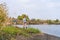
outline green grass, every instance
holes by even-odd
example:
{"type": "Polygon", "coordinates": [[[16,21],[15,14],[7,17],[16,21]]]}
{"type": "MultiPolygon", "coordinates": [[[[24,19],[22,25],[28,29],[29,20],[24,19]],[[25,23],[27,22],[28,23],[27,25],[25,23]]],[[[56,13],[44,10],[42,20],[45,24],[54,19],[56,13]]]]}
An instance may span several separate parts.
{"type": "Polygon", "coordinates": [[[5,26],[7,27],[2,27],[2,30],[0,30],[0,40],[2,40],[3,37],[5,39],[3,40],[8,39],[9,40],[13,37],[14,39],[18,34],[19,36],[22,35],[27,37],[32,36],[29,34],[34,34],[39,33],[41,32],[37,29],[31,28],[23,29],[25,28],[19,28],[12,26],[5,26]]]}
{"type": "Polygon", "coordinates": [[[28,33],[35,33],[33,34],[38,33],[39,33],[41,32],[37,29],[32,28],[28,28],[26,29],[28,33]]]}

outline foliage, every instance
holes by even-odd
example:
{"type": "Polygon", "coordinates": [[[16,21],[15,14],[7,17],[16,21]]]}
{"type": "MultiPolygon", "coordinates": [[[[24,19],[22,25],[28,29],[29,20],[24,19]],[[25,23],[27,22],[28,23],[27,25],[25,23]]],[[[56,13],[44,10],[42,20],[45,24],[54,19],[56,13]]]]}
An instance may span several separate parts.
{"type": "Polygon", "coordinates": [[[27,22],[29,19],[29,17],[25,14],[20,15],[22,16],[18,16],[19,21],[20,20],[24,20],[23,19],[25,15],[27,22]]]}
{"type": "Polygon", "coordinates": [[[31,28],[27,28],[27,32],[30,33],[39,33],[41,32],[37,29],[31,28]]]}
{"type": "Polygon", "coordinates": [[[49,24],[52,24],[52,21],[51,20],[47,20],[48,25],[49,24]]]}
{"type": "Polygon", "coordinates": [[[29,37],[31,32],[31,34],[34,34],[39,33],[41,32],[37,29],[31,28],[23,29],[25,28],[20,28],[12,26],[5,26],[7,27],[3,27],[1,31],[0,29],[0,40],[14,40],[12,39],[16,40],[15,39],[17,35],[21,36],[20,35],[27,37],[29,37]]]}
{"type": "MultiPolygon", "coordinates": [[[[34,19],[29,19],[29,17],[25,14],[20,15],[22,16],[18,16],[18,19],[21,20],[23,20],[23,17],[26,16],[27,18],[28,25],[29,24],[60,24],[60,23],[59,19],[53,20],[46,20],[34,19]]],[[[22,22],[20,21],[21,23],[19,24],[22,24],[22,22]]]]}
{"type": "Polygon", "coordinates": [[[7,11],[4,5],[5,4],[0,4],[0,26],[4,24],[1,23],[4,23],[6,21],[7,15],[7,11]]]}
{"type": "Polygon", "coordinates": [[[56,18],[55,22],[59,22],[58,18],[57,20],[56,18]]]}
{"type": "Polygon", "coordinates": [[[18,19],[21,20],[23,19],[22,16],[18,16],[18,19]]]}

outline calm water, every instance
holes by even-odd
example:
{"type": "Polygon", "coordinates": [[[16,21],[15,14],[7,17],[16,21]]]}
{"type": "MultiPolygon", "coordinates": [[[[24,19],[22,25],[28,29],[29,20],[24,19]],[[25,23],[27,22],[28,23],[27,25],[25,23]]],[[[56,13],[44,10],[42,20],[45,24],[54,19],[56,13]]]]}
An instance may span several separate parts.
{"type": "MultiPolygon", "coordinates": [[[[44,33],[45,33],[56,36],[60,37],[60,25],[28,25],[28,27],[31,27],[36,28],[40,30],[44,33]]],[[[18,25],[16,26],[22,27],[22,25],[18,25]]]]}

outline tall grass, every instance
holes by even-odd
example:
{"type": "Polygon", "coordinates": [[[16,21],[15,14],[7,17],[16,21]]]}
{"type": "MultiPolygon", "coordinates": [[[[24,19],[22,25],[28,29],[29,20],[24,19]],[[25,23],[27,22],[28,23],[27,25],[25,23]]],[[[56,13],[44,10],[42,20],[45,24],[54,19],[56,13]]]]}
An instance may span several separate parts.
{"type": "Polygon", "coordinates": [[[16,38],[17,35],[21,36],[20,35],[28,37],[26,36],[30,36],[30,32],[32,34],[40,33],[41,32],[37,29],[31,28],[23,29],[25,28],[19,28],[12,26],[6,26],[8,27],[3,27],[1,31],[0,29],[0,40],[11,40],[12,37],[13,39],[16,38]]]}

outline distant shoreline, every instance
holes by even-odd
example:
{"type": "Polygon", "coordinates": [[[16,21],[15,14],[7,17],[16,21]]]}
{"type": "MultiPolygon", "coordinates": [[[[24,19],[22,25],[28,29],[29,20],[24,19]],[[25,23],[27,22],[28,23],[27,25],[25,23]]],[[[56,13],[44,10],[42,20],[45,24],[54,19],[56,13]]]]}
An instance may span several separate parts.
{"type": "MultiPolygon", "coordinates": [[[[29,25],[60,25],[60,24],[51,24],[45,23],[47,24],[44,23],[42,24],[26,24],[29,25]]],[[[15,24],[18,25],[24,25],[22,24],[15,24]]]]}

